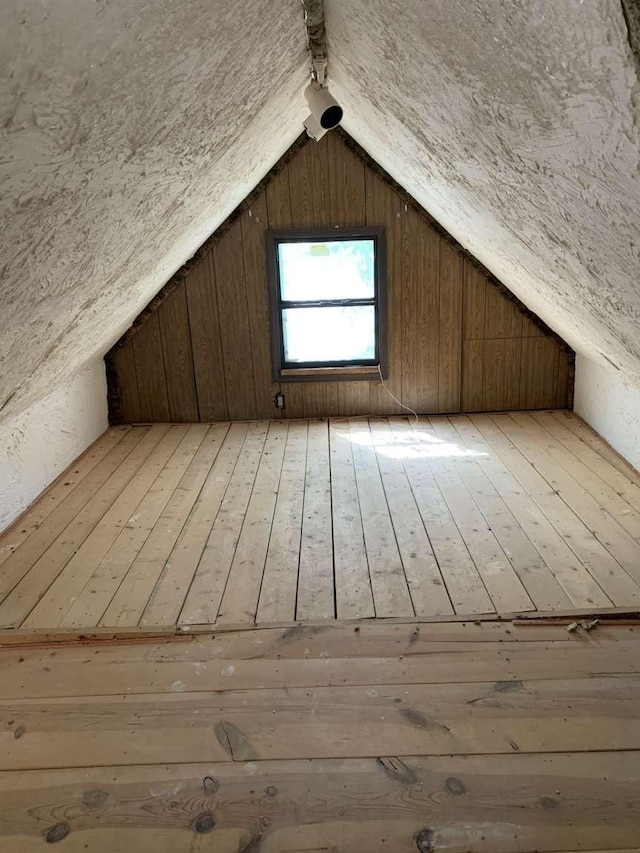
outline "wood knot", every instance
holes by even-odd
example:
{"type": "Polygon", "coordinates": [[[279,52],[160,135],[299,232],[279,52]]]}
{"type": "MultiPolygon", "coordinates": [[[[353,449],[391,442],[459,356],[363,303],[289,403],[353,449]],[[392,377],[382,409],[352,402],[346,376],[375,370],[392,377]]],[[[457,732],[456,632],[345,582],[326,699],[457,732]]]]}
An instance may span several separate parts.
{"type": "Polygon", "coordinates": [[[194,831],[199,834],[205,834],[213,830],[216,824],[213,814],[204,812],[198,815],[194,822],[193,827],[194,831]]]}
{"type": "Polygon", "coordinates": [[[85,806],[90,809],[94,809],[100,807],[108,798],[108,793],[99,789],[89,789],[84,792],[82,796],[82,801],[85,806]]]}
{"type": "Polygon", "coordinates": [[[17,740],[21,738],[26,732],[26,728],[24,725],[20,725],[14,730],[13,734],[13,738],[17,740]]]}
{"type": "Polygon", "coordinates": [[[219,789],[220,785],[217,779],[213,777],[209,776],[205,776],[203,780],[203,788],[205,793],[211,795],[216,793],[219,789]]]}
{"type": "Polygon", "coordinates": [[[435,849],[435,835],[432,829],[427,828],[423,828],[417,835],[415,838],[417,850],[421,853],[434,853],[435,849]]]}
{"type": "Polygon", "coordinates": [[[466,794],[466,788],[463,782],[459,779],[455,777],[448,777],[445,781],[445,787],[447,791],[451,794],[455,796],[460,796],[466,794]]]}
{"type": "Polygon", "coordinates": [[[47,830],[44,837],[47,843],[56,843],[63,840],[70,832],[70,825],[66,822],[60,822],[47,830]]]}
{"type": "Polygon", "coordinates": [[[543,796],[538,801],[540,805],[543,809],[554,809],[558,807],[558,801],[552,797],[547,796],[543,796]]]}

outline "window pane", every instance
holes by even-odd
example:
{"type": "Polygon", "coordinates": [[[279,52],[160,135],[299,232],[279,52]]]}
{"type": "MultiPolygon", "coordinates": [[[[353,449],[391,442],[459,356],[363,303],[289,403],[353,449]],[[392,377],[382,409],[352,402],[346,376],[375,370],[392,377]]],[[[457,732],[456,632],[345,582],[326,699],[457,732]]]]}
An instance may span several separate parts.
{"type": "Polygon", "coordinates": [[[283,301],[311,301],[335,299],[372,299],[374,295],[374,240],[370,239],[355,240],[306,242],[282,242],[278,244],[281,297],[283,301]]]}
{"type": "Polygon", "coordinates": [[[375,358],[375,310],[373,306],[347,306],[343,307],[318,307],[283,309],[283,329],[285,361],[289,363],[298,363],[315,362],[322,363],[338,361],[371,360],[375,358]]]}

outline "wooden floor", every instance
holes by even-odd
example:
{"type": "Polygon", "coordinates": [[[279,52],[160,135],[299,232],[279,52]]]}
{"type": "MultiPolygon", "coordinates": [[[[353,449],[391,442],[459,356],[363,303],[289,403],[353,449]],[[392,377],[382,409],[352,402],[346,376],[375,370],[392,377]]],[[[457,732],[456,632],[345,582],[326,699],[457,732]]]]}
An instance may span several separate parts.
{"type": "Polygon", "coordinates": [[[68,853],[193,853],[197,851],[260,853],[379,853],[517,853],[639,849],[640,708],[640,627],[602,627],[570,635],[563,625],[480,623],[397,624],[377,620],[357,626],[330,622],[318,627],[260,628],[157,641],[58,644],[0,650],[0,852],[30,853],[56,842],[68,853]]]}
{"type": "Polygon", "coordinates": [[[0,626],[25,628],[157,626],[258,623],[379,617],[420,617],[640,606],[640,477],[576,416],[563,411],[404,419],[285,421],[122,427],[110,429],[0,540],[0,626]]]}

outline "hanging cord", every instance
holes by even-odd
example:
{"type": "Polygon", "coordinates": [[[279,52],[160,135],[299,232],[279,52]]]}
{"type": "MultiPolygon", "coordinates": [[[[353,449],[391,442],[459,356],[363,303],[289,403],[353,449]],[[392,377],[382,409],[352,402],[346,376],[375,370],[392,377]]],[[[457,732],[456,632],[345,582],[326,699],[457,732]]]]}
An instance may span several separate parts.
{"type": "MultiPolygon", "coordinates": [[[[419,424],[419,416],[413,409],[401,402],[389,389],[382,375],[380,364],[378,367],[379,378],[383,388],[390,397],[403,409],[411,413],[415,419],[414,423],[419,424]]],[[[372,418],[385,420],[387,416],[375,414],[369,414],[367,415],[359,415],[347,417],[329,417],[323,418],[334,422],[351,421],[363,419],[368,420],[372,418]]]]}
{"type": "Polygon", "coordinates": [[[414,416],[416,425],[419,421],[419,418],[417,413],[410,407],[402,403],[389,389],[383,377],[380,365],[378,365],[378,370],[381,384],[386,392],[401,408],[406,410],[414,416]]]}

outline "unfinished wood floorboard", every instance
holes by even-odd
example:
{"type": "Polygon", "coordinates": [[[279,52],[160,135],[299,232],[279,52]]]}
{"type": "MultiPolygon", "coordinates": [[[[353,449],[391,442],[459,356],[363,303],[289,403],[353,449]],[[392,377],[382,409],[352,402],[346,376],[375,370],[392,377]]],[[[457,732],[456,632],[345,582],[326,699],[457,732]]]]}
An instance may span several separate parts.
{"type": "Polygon", "coordinates": [[[425,460],[430,469],[457,526],[460,531],[483,582],[497,610],[505,612],[525,611],[535,609],[526,591],[456,469],[452,461],[456,459],[459,452],[457,448],[442,444],[433,431],[428,419],[422,419],[412,427],[416,440],[423,446],[428,441],[430,450],[425,460]]]}
{"type": "Polygon", "coordinates": [[[432,418],[431,423],[437,437],[451,445],[458,454],[455,458],[455,467],[522,582],[536,607],[541,610],[558,610],[571,608],[571,601],[503,499],[494,487],[478,461],[478,452],[466,447],[464,440],[457,431],[453,419],[432,418]]]}
{"type": "MultiPolygon", "coordinates": [[[[0,605],[0,625],[19,626],[57,577],[69,560],[102,518],[168,429],[162,425],[154,425],[143,435],[99,489],[82,508],[75,517],[33,565],[28,572],[0,605]]],[[[126,452],[128,435],[116,446],[126,452]]]]}
{"type": "Polygon", "coordinates": [[[570,561],[571,570],[575,575],[582,574],[579,587],[583,606],[606,606],[613,601],[604,592],[594,575],[604,565],[614,578],[619,567],[592,533],[571,510],[530,463],[495,424],[490,416],[473,416],[472,420],[492,447],[505,462],[514,476],[558,533],[564,545],[572,551],[576,559],[570,561]]]}
{"type": "Polygon", "coordinates": [[[368,422],[361,420],[350,420],[349,436],[352,443],[357,485],[376,615],[382,617],[413,615],[414,611],[405,573],[377,460],[377,455],[368,422]]]}
{"type": "Polygon", "coordinates": [[[220,448],[222,435],[212,428],[203,439],[160,517],[126,575],[100,621],[101,625],[113,626],[131,624],[137,624],[139,619],[203,485],[220,448]]]}
{"type": "Polygon", "coordinates": [[[298,619],[330,619],[335,617],[335,599],[333,561],[333,546],[331,500],[331,479],[327,421],[309,421],[303,509],[303,519],[301,536],[296,615],[298,619]]]}
{"type": "Polygon", "coordinates": [[[43,831],[60,823],[60,815],[73,815],[64,847],[79,852],[87,844],[98,853],[132,850],[148,853],[164,850],[169,836],[173,853],[192,853],[199,848],[192,824],[203,814],[216,814],[217,827],[203,839],[214,844],[216,853],[238,853],[258,837],[267,853],[329,850],[350,853],[390,851],[414,853],[418,834],[430,829],[451,850],[471,850],[481,853],[513,853],[514,849],[546,851],[594,851],[596,845],[610,853],[630,853],[639,826],[633,803],[633,780],[638,771],[638,753],[437,757],[410,756],[373,759],[259,761],[250,776],[242,762],[207,763],[29,771],[0,773],[0,803],[6,816],[0,828],[0,851],[41,851],[43,831]],[[108,792],[108,803],[94,793],[98,808],[77,808],[89,792],[108,792]],[[201,781],[210,776],[216,784],[204,789],[201,781]],[[561,792],[550,791],[550,780],[561,792]],[[505,796],[505,781],[509,783],[509,797],[505,796]],[[596,816],[592,803],[601,804],[596,816]]]}
{"type": "Polygon", "coordinates": [[[481,579],[463,538],[453,519],[442,494],[429,468],[424,461],[429,451],[426,447],[419,447],[410,424],[404,418],[389,419],[418,508],[447,588],[448,594],[457,613],[478,613],[491,612],[495,609],[481,579]]]}
{"type": "Polygon", "coordinates": [[[303,511],[304,488],[307,450],[307,422],[292,421],[289,427],[275,509],[259,600],[256,621],[263,622],[294,621],[295,615],[303,511]]]}
{"type": "Polygon", "coordinates": [[[445,617],[639,607],[640,595],[640,476],[601,446],[601,440],[571,413],[542,412],[422,418],[416,425],[407,417],[270,421],[115,428],[100,439],[41,500],[0,539],[0,628],[32,630],[155,627],[220,625],[225,630],[244,624],[311,622],[344,619],[445,617]]]}
{"type": "Polygon", "coordinates": [[[202,440],[197,432],[195,436],[187,435],[151,487],[76,599],[61,620],[60,625],[68,627],[81,627],[88,624],[96,625],[162,514],[202,440]]]}
{"type": "Polygon", "coordinates": [[[194,506],[167,561],[145,608],[140,624],[144,626],[159,626],[172,625],[176,623],[196,571],[213,524],[218,512],[237,462],[247,431],[247,424],[221,425],[211,426],[212,431],[223,443],[216,457],[194,506]]]}
{"type": "Polygon", "coordinates": [[[519,479],[531,489],[537,502],[572,546],[591,574],[614,604],[637,604],[637,584],[627,572],[630,571],[640,579],[640,546],[603,510],[591,498],[570,476],[564,474],[543,449],[530,442],[525,432],[517,427],[508,415],[498,415],[491,419],[502,435],[494,434],[503,452],[512,453],[507,447],[508,442],[530,465],[519,465],[519,479]]]}
{"type": "Polygon", "coordinates": [[[566,423],[556,416],[556,412],[532,412],[531,414],[535,421],[546,430],[567,449],[571,451],[573,457],[580,460],[602,480],[606,483],[636,511],[640,513],[640,485],[604,458],[577,435],[568,428],[566,423]]]}
{"type": "Polygon", "coordinates": [[[0,550],[0,565],[12,555],[23,542],[33,534],[62,502],[66,500],[81,482],[96,466],[120,441],[131,428],[127,426],[110,428],[92,445],[65,471],[53,483],[38,499],[2,536],[2,546],[0,550]]]}
{"type": "Polygon", "coordinates": [[[323,850],[410,853],[442,850],[479,853],[542,853],[637,850],[640,825],[636,791],[640,765],[640,634],[637,626],[608,626],[577,636],[556,625],[523,628],[504,622],[424,624],[368,620],[355,632],[352,625],[337,622],[286,630],[258,627],[154,644],[0,650],[0,705],[6,724],[0,735],[0,852],[36,851],[55,841],[74,853],[197,851],[292,853],[323,850]]]}
{"type": "Polygon", "coordinates": [[[186,624],[215,622],[235,552],[266,440],[268,429],[267,422],[253,422],[248,428],[244,442],[221,504],[214,521],[179,619],[186,624]]]}
{"type": "Polygon", "coordinates": [[[185,440],[196,450],[206,432],[206,427],[173,426],[169,429],[138,471],[136,477],[132,479],[96,527],[73,556],[23,623],[23,628],[36,627],[40,624],[53,624],[58,625],[118,536],[134,514],[138,506],[166,465],[181,441],[185,440]]]}
{"type": "Polygon", "coordinates": [[[286,421],[270,423],[266,440],[231,567],[227,584],[221,601],[218,623],[253,623],[255,619],[261,584],[269,543],[287,436],[288,426],[286,421]]]}
{"type": "Polygon", "coordinates": [[[331,485],[337,619],[373,617],[375,612],[356,478],[352,444],[347,421],[332,421],[330,425],[331,485]]]}
{"type": "Polygon", "coordinates": [[[416,613],[430,616],[451,614],[453,609],[429,539],[427,535],[403,465],[402,454],[396,444],[387,421],[371,421],[371,434],[387,502],[411,597],[416,613]]]}

